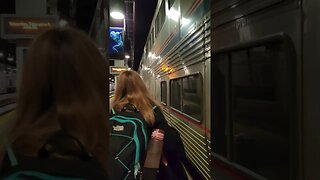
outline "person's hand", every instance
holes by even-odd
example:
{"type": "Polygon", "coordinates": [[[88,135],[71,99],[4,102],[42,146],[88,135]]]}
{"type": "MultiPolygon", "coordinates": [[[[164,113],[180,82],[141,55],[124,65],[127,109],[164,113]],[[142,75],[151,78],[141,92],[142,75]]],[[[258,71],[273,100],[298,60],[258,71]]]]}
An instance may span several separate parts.
{"type": "Polygon", "coordinates": [[[164,138],[164,134],[162,130],[158,129],[157,129],[153,131],[151,137],[153,138],[151,139],[159,140],[163,140],[164,138]]]}

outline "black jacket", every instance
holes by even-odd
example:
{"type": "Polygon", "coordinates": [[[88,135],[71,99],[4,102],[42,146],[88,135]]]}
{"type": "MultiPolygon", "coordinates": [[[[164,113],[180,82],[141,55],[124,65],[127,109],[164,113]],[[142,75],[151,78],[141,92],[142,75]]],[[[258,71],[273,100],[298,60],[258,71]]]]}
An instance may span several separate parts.
{"type": "Polygon", "coordinates": [[[165,158],[167,161],[167,166],[165,166],[163,162],[160,164],[160,168],[159,179],[164,179],[168,180],[173,179],[182,180],[187,179],[187,177],[184,169],[182,165],[182,161],[183,163],[186,159],[186,156],[183,143],[181,139],[180,135],[178,131],[172,127],[169,126],[160,108],[157,106],[154,110],[155,114],[155,118],[156,120],[153,126],[148,127],[148,130],[150,134],[151,134],[153,130],[158,129],[162,129],[165,133],[163,150],[165,158]]]}

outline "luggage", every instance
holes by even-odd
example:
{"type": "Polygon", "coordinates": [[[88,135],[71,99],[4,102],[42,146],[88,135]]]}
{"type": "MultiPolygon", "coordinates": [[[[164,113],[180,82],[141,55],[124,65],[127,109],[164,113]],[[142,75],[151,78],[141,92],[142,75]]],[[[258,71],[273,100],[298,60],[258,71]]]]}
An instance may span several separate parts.
{"type": "Polygon", "coordinates": [[[5,158],[3,166],[0,172],[0,179],[7,180],[14,180],[19,179],[23,180],[27,179],[48,180],[69,180],[92,179],[106,179],[108,178],[101,165],[91,154],[87,153],[85,149],[77,139],[71,136],[64,133],[59,133],[52,138],[39,150],[38,157],[34,157],[26,156],[16,153],[9,147],[7,149],[8,154],[5,158]],[[61,144],[69,143],[72,141],[79,144],[80,148],[79,155],[72,156],[68,158],[60,158],[52,157],[53,153],[62,148],[61,144]],[[63,137],[63,142],[60,141],[63,137]],[[47,150],[46,147],[51,147],[47,150]],[[56,145],[61,146],[57,147],[56,145]]]}
{"type": "Polygon", "coordinates": [[[148,139],[147,138],[147,126],[143,117],[135,108],[132,104],[127,104],[121,112],[116,112],[112,108],[112,112],[109,125],[110,125],[109,147],[109,162],[108,166],[110,174],[109,179],[139,179],[141,175],[141,166],[143,162],[147,146],[148,139]],[[132,111],[128,112],[127,110],[132,111]]]}

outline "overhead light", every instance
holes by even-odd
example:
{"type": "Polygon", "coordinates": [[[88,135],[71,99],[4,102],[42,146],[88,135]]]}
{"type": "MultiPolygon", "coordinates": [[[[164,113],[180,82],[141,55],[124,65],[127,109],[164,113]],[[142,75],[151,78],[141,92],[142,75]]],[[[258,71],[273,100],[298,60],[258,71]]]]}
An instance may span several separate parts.
{"type": "Polygon", "coordinates": [[[129,55],[125,55],[125,58],[128,59],[131,57],[129,55]]]}
{"type": "Polygon", "coordinates": [[[120,12],[114,11],[115,12],[111,12],[110,15],[112,18],[122,20],[120,19],[124,19],[124,14],[120,12]]]}

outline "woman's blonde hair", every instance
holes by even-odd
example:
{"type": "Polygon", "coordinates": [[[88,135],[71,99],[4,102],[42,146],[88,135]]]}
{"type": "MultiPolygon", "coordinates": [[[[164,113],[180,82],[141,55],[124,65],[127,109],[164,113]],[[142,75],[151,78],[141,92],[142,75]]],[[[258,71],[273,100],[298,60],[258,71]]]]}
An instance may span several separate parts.
{"type": "Polygon", "coordinates": [[[129,70],[122,72],[119,76],[118,81],[116,87],[114,99],[111,106],[113,108],[117,111],[121,111],[126,104],[130,103],[134,105],[137,109],[143,116],[146,122],[150,125],[154,124],[155,120],[154,112],[153,110],[153,106],[161,106],[150,94],[147,89],[143,81],[137,72],[129,70]]]}

